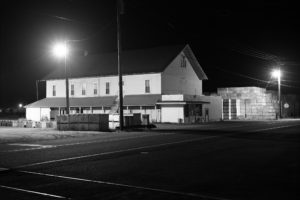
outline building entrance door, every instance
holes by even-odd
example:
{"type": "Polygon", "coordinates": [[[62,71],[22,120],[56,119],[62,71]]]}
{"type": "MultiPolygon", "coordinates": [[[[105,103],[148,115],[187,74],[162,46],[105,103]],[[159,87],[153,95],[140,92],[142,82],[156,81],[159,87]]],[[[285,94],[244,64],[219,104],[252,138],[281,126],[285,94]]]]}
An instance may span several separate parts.
{"type": "Polygon", "coordinates": [[[144,114],[143,116],[142,114],[142,124],[145,125],[149,125],[150,124],[149,119],[149,115],[148,114],[144,114]]]}

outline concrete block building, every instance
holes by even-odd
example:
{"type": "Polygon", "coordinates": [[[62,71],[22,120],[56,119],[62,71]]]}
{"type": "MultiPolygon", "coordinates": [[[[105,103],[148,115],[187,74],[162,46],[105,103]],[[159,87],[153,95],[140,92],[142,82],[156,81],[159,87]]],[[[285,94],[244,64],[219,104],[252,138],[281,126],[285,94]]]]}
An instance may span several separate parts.
{"type": "Polygon", "coordinates": [[[267,91],[265,88],[253,87],[232,87],[228,88],[218,88],[217,94],[221,96],[223,101],[223,106],[222,117],[224,120],[239,119],[264,120],[271,119],[276,119],[278,114],[279,106],[278,108],[277,94],[271,91],[267,91]]]}
{"type": "MultiPolygon", "coordinates": [[[[164,122],[183,123],[198,122],[210,120],[220,120],[222,113],[221,107],[222,102],[220,97],[216,97],[204,96],[202,92],[202,81],[208,79],[191,49],[189,45],[177,45],[175,46],[167,46],[145,49],[124,51],[121,55],[121,61],[123,77],[123,99],[124,113],[141,113],[142,120],[147,120],[151,122],[164,122]]],[[[91,55],[84,57],[70,58],[68,61],[69,70],[68,72],[69,80],[70,114],[85,113],[106,113],[113,114],[117,112],[119,107],[118,95],[117,54],[114,53],[98,55],[91,55]]],[[[56,116],[66,113],[65,91],[66,91],[64,70],[62,66],[61,70],[57,70],[50,74],[45,78],[46,84],[46,98],[40,100],[32,103],[26,106],[26,118],[29,120],[39,121],[44,120],[55,120],[56,116]]]]}

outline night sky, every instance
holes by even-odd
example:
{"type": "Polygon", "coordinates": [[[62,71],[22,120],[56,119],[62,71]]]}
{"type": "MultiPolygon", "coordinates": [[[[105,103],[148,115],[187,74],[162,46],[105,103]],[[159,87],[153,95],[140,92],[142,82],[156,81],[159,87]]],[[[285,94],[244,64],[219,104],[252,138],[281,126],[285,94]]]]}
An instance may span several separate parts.
{"type": "MultiPolygon", "coordinates": [[[[216,92],[218,87],[255,86],[271,89],[276,89],[276,84],[270,75],[271,70],[280,64],[283,72],[282,93],[300,93],[300,56],[300,31],[296,29],[300,26],[300,20],[299,8],[292,2],[286,1],[265,1],[261,0],[241,1],[200,1],[124,0],[125,8],[125,13],[122,17],[122,45],[124,50],[176,44],[190,44],[200,64],[208,76],[209,80],[204,82],[204,92],[216,92]]],[[[35,1],[27,0],[25,1],[2,1],[1,10],[1,69],[0,73],[1,92],[0,107],[15,106],[20,102],[27,104],[36,100],[35,80],[41,79],[56,68],[62,65],[52,57],[50,51],[51,45],[56,41],[66,38],[81,41],[72,44],[73,51],[72,56],[80,56],[84,50],[92,54],[115,51],[117,47],[116,34],[116,8],[114,0],[101,0],[95,1],[81,0],[39,0],[35,1]]]]}

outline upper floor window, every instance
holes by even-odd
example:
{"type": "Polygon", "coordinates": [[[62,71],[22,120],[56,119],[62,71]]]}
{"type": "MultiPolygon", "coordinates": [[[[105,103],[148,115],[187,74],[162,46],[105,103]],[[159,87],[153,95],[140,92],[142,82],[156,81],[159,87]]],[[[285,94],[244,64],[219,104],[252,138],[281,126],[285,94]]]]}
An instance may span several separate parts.
{"type": "Polygon", "coordinates": [[[93,91],[94,95],[97,95],[98,93],[98,88],[97,83],[94,83],[94,87],[93,91]]]}
{"type": "Polygon", "coordinates": [[[74,84],[71,84],[71,96],[74,96],[75,93],[74,88],[75,90],[74,84]]]}
{"type": "Polygon", "coordinates": [[[186,57],[183,55],[182,54],[181,61],[181,68],[186,68],[186,57]]]}
{"type": "Polygon", "coordinates": [[[145,93],[150,93],[150,80],[145,80],[145,93]]]}
{"type": "Polygon", "coordinates": [[[82,86],[82,95],[86,95],[86,83],[83,83],[82,86]]]}
{"type": "Polygon", "coordinates": [[[56,85],[53,85],[52,90],[52,96],[56,96],[56,85]]]}
{"type": "Polygon", "coordinates": [[[106,94],[110,94],[110,83],[108,82],[106,82],[106,94]]]}

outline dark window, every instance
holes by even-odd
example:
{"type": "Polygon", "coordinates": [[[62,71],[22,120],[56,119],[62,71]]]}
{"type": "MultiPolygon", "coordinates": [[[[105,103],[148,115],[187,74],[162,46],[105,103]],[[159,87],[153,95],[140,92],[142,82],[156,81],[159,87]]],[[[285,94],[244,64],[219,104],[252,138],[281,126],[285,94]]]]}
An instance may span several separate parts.
{"type": "Polygon", "coordinates": [[[128,108],[129,110],[138,109],[139,111],[140,107],[141,106],[128,106],[128,108]]]}
{"type": "Polygon", "coordinates": [[[82,88],[82,95],[86,95],[86,83],[83,83],[82,88]]]}
{"type": "Polygon", "coordinates": [[[181,68],[186,68],[186,59],[184,55],[182,55],[181,60],[181,68]]]}
{"type": "Polygon", "coordinates": [[[103,107],[94,107],[91,109],[96,110],[103,110],[103,107]]]}
{"type": "Polygon", "coordinates": [[[150,93],[150,80],[145,80],[145,93],[150,93]]]}
{"type": "Polygon", "coordinates": [[[148,109],[155,109],[155,106],[142,106],[142,108],[143,110],[148,109]]]}
{"type": "Polygon", "coordinates": [[[97,95],[98,91],[97,83],[94,83],[94,95],[97,95]]]}
{"type": "Polygon", "coordinates": [[[110,110],[112,108],[110,107],[105,107],[107,106],[103,107],[103,110],[110,110]]]}
{"type": "Polygon", "coordinates": [[[185,117],[189,117],[189,105],[185,105],[184,108],[184,115],[185,117]]]}
{"type": "Polygon", "coordinates": [[[202,116],[202,104],[196,104],[195,107],[195,115],[198,116],[202,116]]]}
{"type": "Polygon", "coordinates": [[[52,95],[55,96],[56,96],[56,85],[53,85],[52,95]]]}
{"type": "Polygon", "coordinates": [[[71,84],[71,94],[73,97],[75,92],[74,91],[74,84],[71,84]]]}
{"type": "Polygon", "coordinates": [[[110,94],[110,83],[108,82],[106,82],[106,94],[110,94]]]}

